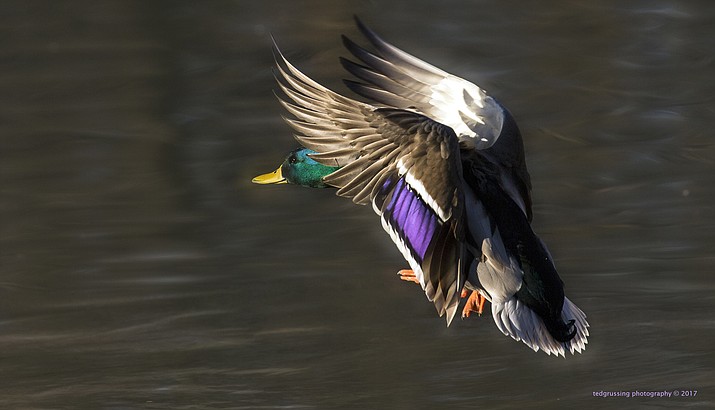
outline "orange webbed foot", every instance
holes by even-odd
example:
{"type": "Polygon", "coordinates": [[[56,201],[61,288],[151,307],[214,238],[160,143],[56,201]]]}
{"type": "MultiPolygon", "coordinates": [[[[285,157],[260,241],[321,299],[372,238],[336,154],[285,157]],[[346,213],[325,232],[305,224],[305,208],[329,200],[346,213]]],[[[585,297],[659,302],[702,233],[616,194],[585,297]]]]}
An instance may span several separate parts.
{"type": "MultiPolygon", "coordinates": [[[[463,309],[462,318],[468,318],[472,312],[477,312],[480,317],[483,311],[486,298],[478,291],[472,291],[463,309]]],[[[461,295],[462,298],[466,297],[467,293],[466,289],[463,289],[461,295]]]]}
{"type": "Polygon", "coordinates": [[[418,284],[420,283],[415,274],[413,270],[408,269],[404,269],[397,272],[398,276],[399,275],[401,280],[411,282],[418,284]]]}

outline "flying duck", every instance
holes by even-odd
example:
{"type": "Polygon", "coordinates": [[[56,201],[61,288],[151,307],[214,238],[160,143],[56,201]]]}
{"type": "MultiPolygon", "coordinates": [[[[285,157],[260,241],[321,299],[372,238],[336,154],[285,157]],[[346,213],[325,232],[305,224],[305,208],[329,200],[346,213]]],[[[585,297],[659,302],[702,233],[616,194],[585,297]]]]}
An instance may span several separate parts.
{"type": "Polygon", "coordinates": [[[334,186],[339,196],[351,198],[357,204],[370,204],[411,268],[400,272],[404,279],[418,282],[441,316],[445,316],[449,327],[458,310],[460,299],[471,292],[462,316],[474,311],[481,313],[486,299],[490,302],[492,318],[500,331],[536,351],[562,356],[584,351],[589,333],[585,313],[565,296],[563,285],[547,247],[532,229],[531,183],[526,165],[521,134],[509,111],[477,85],[446,72],[391,45],[357,19],[357,26],[374,50],[369,51],[343,35],[343,43],[357,61],[341,58],[342,66],[358,80],[345,80],[347,87],[370,102],[360,102],[327,89],[298,70],[275,46],[276,78],[284,96],[278,100],[292,116],[285,118],[303,148],[292,152],[277,172],[253,178],[256,183],[292,182],[304,186],[334,186]]]}

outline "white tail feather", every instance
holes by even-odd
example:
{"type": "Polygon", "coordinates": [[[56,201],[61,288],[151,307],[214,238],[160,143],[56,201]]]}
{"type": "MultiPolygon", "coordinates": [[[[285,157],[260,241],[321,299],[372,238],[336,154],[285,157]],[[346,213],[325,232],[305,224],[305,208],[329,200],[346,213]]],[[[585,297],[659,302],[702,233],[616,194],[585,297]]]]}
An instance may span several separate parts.
{"type": "Polygon", "coordinates": [[[587,338],[589,335],[588,327],[590,326],[586,319],[586,314],[567,298],[565,296],[562,311],[562,319],[565,321],[574,320],[574,325],[576,329],[576,336],[566,344],[572,355],[575,351],[580,353],[585,349],[588,342],[587,338]]]}
{"type": "Polygon", "coordinates": [[[492,314],[496,324],[500,331],[518,341],[522,341],[528,346],[535,351],[541,350],[548,354],[565,357],[565,352],[568,351],[572,354],[585,350],[589,333],[588,329],[589,325],[583,312],[567,298],[564,298],[564,303],[562,311],[562,319],[566,322],[573,320],[576,331],[574,338],[565,343],[558,342],[549,333],[541,318],[533,311],[514,296],[501,303],[492,303],[492,314]]]}

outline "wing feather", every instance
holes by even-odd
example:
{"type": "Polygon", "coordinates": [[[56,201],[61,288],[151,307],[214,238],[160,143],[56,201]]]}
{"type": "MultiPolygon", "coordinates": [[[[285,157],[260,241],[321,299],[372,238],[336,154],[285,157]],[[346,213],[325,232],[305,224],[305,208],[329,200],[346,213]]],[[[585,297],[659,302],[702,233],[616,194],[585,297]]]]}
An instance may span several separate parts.
{"type": "Polygon", "coordinates": [[[530,220],[532,215],[530,194],[531,184],[525,161],[522,138],[511,115],[505,108],[478,86],[468,81],[438,68],[402,50],[387,42],[356,18],[357,27],[375,50],[371,52],[343,35],[343,42],[346,48],[360,63],[353,62],[343,58],[341,62],[345,69],[362,82],[345,80],[346,85],[354,92],[373,101],[392,107],[408,109],[422,113],[436,121],[452,128],[466,147],[485,151],[484,156],[502,168],[502,186],[520,206],[530,220]]]}
{"type": "Polygon", "coordinates": [[[504,113],[503,107],[478,86],[466,80],[448,73],[407,53],[385,41],[356,18],[359,30],[377,51],[370,52],[343,35],[343,44],[363,65],[343,59],[343,66],[364,83],[353,82],[347,85],[354,91],[368,98],[400,108],[414,107],[431,118],[453,128],[460,138],[473,139],[480,150],[493,145],[500,136],[504,113]],[[469,118],[468,122],[463,121],[463,117],[469,118]]]}

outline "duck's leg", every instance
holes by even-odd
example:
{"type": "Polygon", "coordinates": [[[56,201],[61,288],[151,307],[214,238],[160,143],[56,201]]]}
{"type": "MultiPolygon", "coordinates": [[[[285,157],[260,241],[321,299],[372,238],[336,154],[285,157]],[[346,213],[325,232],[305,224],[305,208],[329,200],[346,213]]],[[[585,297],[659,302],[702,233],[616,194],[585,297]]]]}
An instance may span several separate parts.
{"type": "Polygon", "coordinates": [[[409,282],[413,282],[417,284],[421,284],[420,283],[415,274],[413,270],[408,269],[405,269],[398,271],[398,275],[399,275],[401,280],[407,281],[409,282]]]}
{"type": "MultiPolygon", "coordinates": [[[[468,318],[472,312],[477,312],[481,317],[486,299],[478,290],[474,290],[468,298],[463,310],[462,314],[462,318],[468,318]]],[[[463,298],[467,297],[467,289],[463,289],[460,296],[463,298]]]]}
{"type": "MultiPolygon", "coordinates": [[[[474,312],[481,316],[483,312],[484,306],[486,299],[479,290],[473,290],[469,295],[462,313],[462,318],[467,318],[474,312]]],[[[420,283],[413,270],[407,269],[403,269],[397,272],[401,280],[411,282],[418,284],[420,283]]],[[[463,288],[460,295],[461,298],[467,298],[468,293],[468,289],[463,288]]]]}
{"type": "MultiPolygon", "coordinates": [[[[483,312],[484,306],[486,299],[478,290],[473,290],[469,296],[462,313],[462,318],[468,318],[472,312],[477,312],[480,316],[483,312]]],[[[401,280],[411,282],[418,284],[420,283],[413,270],[407,269],[403,269],[397,272],[401,280]]],[[[467,298],[468,292],[467,288],[463,288],[460,295],[461,298],[467,298]]]]}

